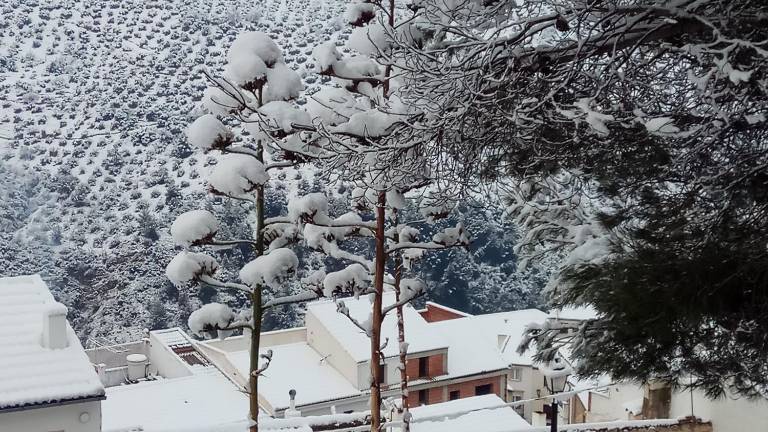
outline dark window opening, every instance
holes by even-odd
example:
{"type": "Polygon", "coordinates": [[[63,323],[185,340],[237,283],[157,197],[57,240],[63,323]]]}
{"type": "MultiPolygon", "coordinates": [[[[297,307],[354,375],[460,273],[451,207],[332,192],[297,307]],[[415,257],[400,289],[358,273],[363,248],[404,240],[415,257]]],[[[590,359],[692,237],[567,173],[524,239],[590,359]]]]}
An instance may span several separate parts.
{"type": "Polygon", "coordinates": [[[451,391],[449,394],[449,400],[456,400],[460,398],[460,391],[458,390],[454,391],[451,391]]]}
{"type": "Polygon", "coordinates": [[[417,360],[419,360],[419,377],[428,377],[429,375],[428,361],[428,357],[421,357],[417,360]]]}
{"type": "Polygon", "coordinates": [[[386,380],[386,365],[384,364],[380,364],[378,374],[379,372],[378,383],[380,384],[384,384],[386,380]]]}
{"type": "Polygon", "coordinates": [[[475,395],[477,396],[491,394],[492,392],[492,384],[483,384],[485,385],[476,386],[475,389],[475,395]]]}
{"type": "Polygon", "coordinates": [[[418,396],[419,404],[420,405],[427,405],[428,403],[428,390],[424,389],[425,390],[419,390],[418,396]]]}

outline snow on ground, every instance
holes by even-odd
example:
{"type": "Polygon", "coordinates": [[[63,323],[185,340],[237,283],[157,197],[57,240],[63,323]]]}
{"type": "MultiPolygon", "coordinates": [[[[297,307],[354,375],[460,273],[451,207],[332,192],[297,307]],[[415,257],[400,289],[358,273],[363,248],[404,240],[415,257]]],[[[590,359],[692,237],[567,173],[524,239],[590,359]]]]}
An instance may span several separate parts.
{"type": "MultiPolygon", "coordinates": [[[[410,409],[413,416],[411,427],[412,432],[468,432],[472,431],[491,432],[530,431],[535,430],[510,407],[499,406],[504,403],[497,395],[485,395],[410,409]]],[[[341,424],[359,419],[363,413],[354,413],[284,419],[261,418],[259,430],[273,432],[310,432],[313,430],[307,425],[325,425],[337,422],[341,424]]],[[[215,432],[247,432],[247,425],[245,421],[218,424],[215,428],[215,432]]],[[[210,429],[201,426],[175,429],[176,432],[210,432],[210,429]]],[[[393,431],[400,430],[395,427],[393,431]]]]}
{"type": "Polygon", "coordinates": [[[164,379],[136,384],[107,388],[107,400],[102,402],[102,431],[107,432],[128,430],[139,427],[142,432],[166,432],[197,428],[210,431],[218,430],[219,425],[239,422],[246,418],[249,406],[247,395],[238,391],[236,387],[220,373],[197,375],[172,379],[164,379]]]}
{"type": "Polygon", "coordinates": [[[498,407],[505,402],[496,395],[485,395],[456,400],[432,405],[417,407],[410,410],[413,416],[411,432],[466,432],[471,431],[494,432],[508,432],[513,429],[523,431],[534,429],[509,406],[498,407]],[[458,412],[467,412],[457,416],[458,412]]]}

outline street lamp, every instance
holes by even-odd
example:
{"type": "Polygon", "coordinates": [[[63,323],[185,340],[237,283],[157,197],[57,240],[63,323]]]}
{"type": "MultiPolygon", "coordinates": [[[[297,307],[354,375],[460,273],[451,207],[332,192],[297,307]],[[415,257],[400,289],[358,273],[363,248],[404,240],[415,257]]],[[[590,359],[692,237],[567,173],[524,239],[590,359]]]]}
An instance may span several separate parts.
{"type": "MultiPolygon", "coordinates": [[[[544,376],[545,386],[552,396],[553,395],[564,392],[567,382],[567,377],[572,371],[570,367],[557,355],[554,359],[545,366],[540,368],[541,371],[544,376]]],[[[558,402],[556,397],[553,396],[551,406],[551,432],[558,432],[557,422],[558,418],[558,402]]]]}

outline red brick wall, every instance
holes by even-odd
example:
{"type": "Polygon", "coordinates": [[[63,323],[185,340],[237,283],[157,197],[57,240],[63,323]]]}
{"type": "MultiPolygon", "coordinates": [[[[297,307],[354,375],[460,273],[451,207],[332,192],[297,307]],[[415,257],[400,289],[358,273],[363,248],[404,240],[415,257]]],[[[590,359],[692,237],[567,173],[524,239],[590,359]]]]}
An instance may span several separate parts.
{"type": "MultiPolygon", "coordinates": [[[[437,354],[428,357],[428,374],[430,378],[445,374],[444,360],[445,354],[437,354]]],[[[409,380],[414,380],[419,378],[419,357],[415,357],[406,360],[406,373],[409,380]]]]}
{"type": "Polygon", "coordinates": [[[442,375],[446,373],[444,366],[445,360],[444,362],[445,354],[441,354],[437,355],[429,356],[428,363],[428,370],[430,377],[434,377],[442,375]]]}
{"type": "Polygon", "coordinates": [[[418,379],[419,362],[418,358],[412,358],[406,360],[406,374],[409,380],[418,379]]]}
{"type": "Polygon", "coordinates": [[[475,387],[486,384],[492,384],[492,393],[493,393],[503,398],[500,387],[500,377],[498,376],[481,379],[454,384],[448,386],[448,394],[450,397],[450,392],[458,390],[460,393],[459,398],[463,398],[475,396],[475,387]]]}
{"type": "MultiPolygon", "coordinates": [[[[420,389],[427,391],[427,404],[431,404],[444,402],[444,390],[445,386],[438,386],[425,389],[420,389]]],[[[415,407],[419,406],[419,394],[420,390],[414,390],[410,390],[408,400],[409,408],[415,407]]]]}
{"type": "Polygon", "coordinates": [[[423,318],[428,322],[435,322],[454,319],[463,318],[464,316],[453,311],[443,308],[438,305],[431,304],[427,304],[426,309],[420,312],[423,318]]]}
{"type": "MultiPolygon", "coordinates": [[[[460,392],[459,398],[465,398],[475,396],[475,387],[480,385],[491,384],[492,393],[504,398],[501,394],[500,384],[501,376],[492,377],[474,380],[447,386],[440,386],[432,387],[427,389],[427,398],[428,404],[438,403],[448,401],[450,396],[450,392],[457,390],[460,392]]],[[[419,390],[410,389],[409,394],[409,407],[414,407],[419,406],[419,390]]]]}

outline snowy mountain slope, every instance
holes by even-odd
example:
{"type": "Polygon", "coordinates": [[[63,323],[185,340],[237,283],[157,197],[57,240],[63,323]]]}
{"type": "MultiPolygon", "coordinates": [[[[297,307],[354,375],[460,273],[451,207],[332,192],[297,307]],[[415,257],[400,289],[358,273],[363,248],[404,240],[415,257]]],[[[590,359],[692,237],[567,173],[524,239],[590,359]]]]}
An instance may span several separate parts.
{"type": "MultiPolygon", "coordinates": [[[[159,0],[7,0],[0,5],[0,229],[0,275],[41,272],[56,294],[72,310],[75,327],[82,338],[134,339],[143,328],[181,324],[201,299],[208,302],[216,293],[179,291],[166,280],[163,269],[175,252],[167,231],[175,215],[192,208],[209,207],[238,236],[248,235],[248,208],[206,195],[204,179],[216,159],[191,150],[182,132],[199,113],[198,103],[207,84],[201,70],[220,71],[229,45],[239,32],[250,30],[266,31],[281,47],[287,64],[300,73],[310,95],[320,86],[310,53],[319,42],[346,39],[337,18],[345,8],[343,0],[159,0]]],[[[283,173],[272,191],[274,212],[288,193],[325,190],[325,186],[306,169],[283,173]]],[[[447,263],[432,262],[437,285],[462,278],[442,268],[447,263]]],[[[222,262],[236,269],[247,257],[247,249],[225,252],[222,262]]],[[[295,309],[271,317],[266,327],[291,324],[296,318],[295,309]]],[[[472,301],[473,310],[483,310],[483,304],[472,301]]]]}

